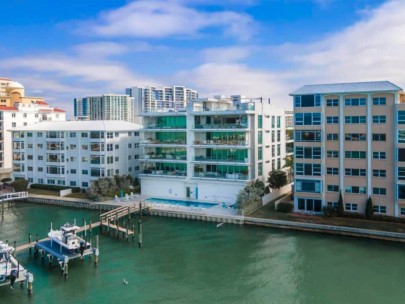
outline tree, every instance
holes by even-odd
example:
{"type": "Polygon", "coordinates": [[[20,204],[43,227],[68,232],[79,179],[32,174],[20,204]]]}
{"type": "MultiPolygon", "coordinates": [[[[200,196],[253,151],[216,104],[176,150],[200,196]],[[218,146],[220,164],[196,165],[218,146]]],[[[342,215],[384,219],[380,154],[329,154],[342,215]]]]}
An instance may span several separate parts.
{"type": "Polygon", "coordinates": [[[29,182],[28,180],[22,179],[18,179],[11,183],[11,185],[14,189],[16,192],[27,191],[28,186],[29,182]]]}
{"type": "Polygon", "coordinates": [[[342,194],[340,190],[339,195],[337,210],[337,214],[340,216],[343,216],[344,212],[344,210],[343,199],[342,194]]]}
{"type": "Polygon", "coordinates": [[[100,200],[104,197],[114,197],[118,191],[119,189],[115,178],[111,178],[105,177],[99,179],[92,182],[90,186],[87,190],[87,194],[91,199],[100,200]]]}
{"type": "Polygon", "coordinates": [[[369,197],[366,204],[365,215],[367,219],[371,219],[373,216],[374,212],[373,205],[371,197],[369,197]]]}
{"type": "Polygon", "coordinates": [[[285,163],[283,167],[288,169],[288,179],[290,183],[292,181],[292,177],[294,173],[294,157],[291,155],[289,155],[284,158],[285,163]]]}
{"type": "Polygon", "coordinates": [[[269,171],[269,176],[267,181],[271,189],[278,189],[286,185],[287,183],[287,176],[285,171],[281,170],[274,170],[270,172],[269,171]]]}
{"type": "Polygon", "coordinates": [[[237,196],[236,204],[238,209],[243,209],[248,206],[255,203],[262,202],[262,197],[264,193],[264,187],[263,187],[259,184],[258,183],[255,187],[256,182],[252,182],[252,183],[247,184],[244,188],[240,190],[237,196]]]}

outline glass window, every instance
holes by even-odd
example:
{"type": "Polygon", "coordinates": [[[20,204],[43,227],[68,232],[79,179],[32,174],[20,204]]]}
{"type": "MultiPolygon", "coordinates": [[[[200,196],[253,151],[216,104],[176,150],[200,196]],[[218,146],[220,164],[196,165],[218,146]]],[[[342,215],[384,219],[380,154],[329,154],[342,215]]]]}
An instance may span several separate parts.
{"type": "Polygon", "coordinates": [[[377,116],[373,116],[373,123],[377,124],[381,124],[386,123],[386,116],[384,115],[375,115],[377,116]]]}
{"type": "Polygon", "coordinates": [[[299,192],[322,193],[321,192],[321,181],[311,180],[307,180],[297,179],[296,182],[296,191],[299,192]]]}
{"type": "Polygon", "coordinates": [[[398,124],[405,124],[405,111],[398,111],[398,124]]]}
{"type": "Polygon", "coordinates": [[[405,143],[405,130],[398,130],[398,143],[405,143]]]}
{"type": "Polygon", "coordinates": [[[365,106],[366,104],[366,99],[364,98],[348,98],[346,99],[345,100],[345,106],[365,106]]]}
{"type": "Polygon", "coordinates": [[[386,97],[376,97],[374,98],[373,99],[373,105],[379,106],[384,105],[386,105],[386,97]]]}
{"type": "Polygon", "coordinates": [[[328,107],[338,107],[339,105],[339,100],[337,99],[327,99],[327,101],[326,102],[328,107]]]}
{"type": "Polygon", "coordinates": [[[386,141],[386,134],[382,133],[373,133],[373,141],[386,141]]]}

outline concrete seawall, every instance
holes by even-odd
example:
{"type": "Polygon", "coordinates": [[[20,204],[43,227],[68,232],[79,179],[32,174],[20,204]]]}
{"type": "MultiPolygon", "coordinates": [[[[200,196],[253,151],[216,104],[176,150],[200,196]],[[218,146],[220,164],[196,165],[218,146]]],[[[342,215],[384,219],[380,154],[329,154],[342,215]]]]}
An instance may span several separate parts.
{"type": "MultiPolygon", "coordinates": [[[[405,243],[405,233],[400,233],[384,231],[338,226],[337,226],[277,220],[249,217],[214,214],[201,212],[189,211],[184,209],[180,210],[167,210],[155,208],[153,205],[149,205],[149,214],[153,216],[160,216],[184,219],[236,224],[242,225],[242,224],[265,227],[294,230],[308,232],[313,232],[366,238],[380,240],[399,242],[405,243]]],[[[28,197],[30,198],[15,200],[18,201],[39,204],[53,205],[58,206],[93,210],[108,211],[116,208],[126,203],[112,203],[106,202],[98,203],[89,201],[85,202],[71,199],[54,199],[38,197],[28,197]]]]}

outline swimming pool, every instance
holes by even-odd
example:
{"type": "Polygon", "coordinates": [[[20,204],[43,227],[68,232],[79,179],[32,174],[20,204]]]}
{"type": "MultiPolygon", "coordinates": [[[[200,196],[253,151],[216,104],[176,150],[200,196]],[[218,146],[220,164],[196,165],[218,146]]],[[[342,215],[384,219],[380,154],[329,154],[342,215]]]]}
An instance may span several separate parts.
{"type": "Polygon", "coordinates": [[[219,205],[216,203],[208,203],[195,201],[177,200],[170,199],[152,198],[148,198],[150,199],[146,199],[146,202],[162,204],[178,205],[188,207],[210,208],[211,208],[219,205]]]}

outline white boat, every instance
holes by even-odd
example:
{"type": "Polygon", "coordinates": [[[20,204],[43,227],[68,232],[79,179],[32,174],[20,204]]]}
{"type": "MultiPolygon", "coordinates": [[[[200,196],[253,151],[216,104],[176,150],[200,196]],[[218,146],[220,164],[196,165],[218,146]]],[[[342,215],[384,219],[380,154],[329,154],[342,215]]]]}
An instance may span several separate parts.
{"type": "Polygon", "coordinates": [[[12,287],[15,281],[25,280],[27,272],[12,255],[15,249],[4,242],[0,241],[0,286],[10,283],[12,287]]]}
{"type": "Polygon", "coordinates": [[[89,249],[92,245],[83,239],[76,235],[76,231],[81,227],[67,223],[58,230],[52,230],[52,226],[48,235],[51,240],[52,241],[57,243],[64,248],[68,250],[72,251],[80,249],[89,249]]]}

